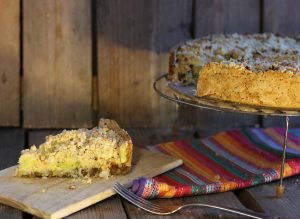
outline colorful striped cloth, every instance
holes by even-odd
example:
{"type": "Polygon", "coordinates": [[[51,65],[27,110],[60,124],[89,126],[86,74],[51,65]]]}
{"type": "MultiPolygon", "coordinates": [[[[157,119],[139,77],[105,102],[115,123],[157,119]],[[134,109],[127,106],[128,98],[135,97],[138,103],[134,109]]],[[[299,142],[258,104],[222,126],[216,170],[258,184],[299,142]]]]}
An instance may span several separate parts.
{"type": "MultiPolygon", "coordinates": [[[[179,167],[153,178],[141,178],[133,181],[132,191],[145,198],[167,198],[187,196],[220,192],[243,188],[279,179],[282,150],[283,149],[284,129],[280,128],[268,128],[264,129],[254,128],[235,130],[219,133],[209,137],[199,140],[182,140],[174,142],[170,142],[152,146],[148,146],[149,150],[177,157],[182,159],[184,164],[179,167]]],[[[294,175],[300,173],[300,129],[290,129],[288,135],[287,159],[285,164],[284,173],[284,177],[294,175]]]]}

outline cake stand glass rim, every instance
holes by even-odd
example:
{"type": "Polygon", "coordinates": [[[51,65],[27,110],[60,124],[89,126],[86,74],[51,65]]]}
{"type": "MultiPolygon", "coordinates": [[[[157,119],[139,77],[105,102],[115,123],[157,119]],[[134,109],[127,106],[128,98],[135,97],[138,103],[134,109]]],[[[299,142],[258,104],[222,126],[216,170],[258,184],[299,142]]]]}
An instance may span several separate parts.
{"type": "Polygon", "coordinates": [[[153,84],[154,90],[162,97],[180,104],[183,104],[199,108],[224,112],[246,114],[258,115],[279,116],[300,116],[300,109],[288,108],[271,107],[263,106],[249,105],[220,100],[214,99],[197,97],[196,95],[192,95],[190,91],[182,90],[178,87],[167,80],[168,73],[165,73],[160,76],[156,78],[153,84]],[[163,82],[163,87],[169,90],[171,94],[168,94],[158,87],[158,83],[163,82]]]}
{"type": "Polygon", "coordinates": [[[284,116],[286,121],[285,132],[282,155],[281,165],[279,179],[279,184],[276,189],[276,196],[280,198],[283,196],[284,192],[283,180],[284,174],[284,169],[286,157],[286,152],[288,135],[289,123],[289,116],[300,116],[300,109],[291,109],[291,113],[285,108],[283,112],[281,108],[276,108],[276,109],[269,107],[265,107],[253,106],[245,105],[253,111],[247,111],[244,105],[238,103],[234,103],[234,106],[227,108],[223,108],[218,105],[219,101],[214,100],[216,105],[205,105],[205,100],[201,104],[194,99],[200,97],[195,97],[191,98],[191,96],[183,93],[183,97],[179,97],[178,95],[182,94],[178,91],[176,92],[169,87],[171,86],[164,85],[163,87],[167,88],[172,91],[173,96],[168,95],[158,88],[157,84],[164,79],[167,84],[167,72],[157,78],[154,82],[153,85],[154,90],[161,96],[169,100],[182,104],[184,104],[204,109],[226,112],[248,114],[257,115],[280,116],[284,116]],[[236,108],[239,107],[241,108],[236,108]]]}

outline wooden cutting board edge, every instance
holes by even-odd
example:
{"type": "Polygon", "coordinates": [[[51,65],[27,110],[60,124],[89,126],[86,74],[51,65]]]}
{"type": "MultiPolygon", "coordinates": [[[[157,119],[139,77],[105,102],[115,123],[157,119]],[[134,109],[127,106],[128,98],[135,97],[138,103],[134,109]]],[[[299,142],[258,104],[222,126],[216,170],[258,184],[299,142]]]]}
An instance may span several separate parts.
{"type": "Polygon", "coordinates": [[[34,215],[43,218],[48,219],[52,219],[53,217],[46,212],[43,212],[40,210],[35,209],[30,207],[31,206],[26,205],[21,202],[16,202],[5,197],[0,195],[0,203],[3,204],[7,205],[20,210],[34,215]]]}
{"type": "MultiPolygon", "coordinates": [[[[113,189],[108,189],[103,192],[94,196],[92,196],[81,201],[69,206],[68,209],[62,208],[64,209],[59,210],[55,213],[51,215],[50,215],[49,219],[59,219],[74,213],[74,208],[77,209],[79,208],[76,206],[80,206],[80,210],[92,205],[96,203],[112,196],[116,194],[113,189]],[[102,199],[99,197],[102,196],[105,194],[106,198],[102,199]]],[[[154,170],[154,171],[143,176],[145,177],[153,177],[163,173],[167,171],[177,167],[183,164],[183,161],[180,159],[176,160],[175,160],[167,165],[162,169],[158,170],[154,170]]],[[[131,180],[125,179],[127,180],[121,180],[120,182],[121,184],[126,186],[127,187],[131,187],[132,183],[132,180],[131,180]]]]}
{"type": "MultiPolygon", "coordinates": [[[[93,196],[88,197],[78,202],[72,204],[67,207],[69,208],[63,208],[51,214],[40,209],[36,209],[29,206],[18,201],[14,201],[6,197],[0,195],[0,203],[4,204],[37,216],[42,218],[49,219],[60,219],[85,208],[116,194],[112,188],[109,188],[104,191],[93,196]],[[105,198],[102,197],[105,196],[105,198]]],[[[154,170],[142,176],[144,177],[153,177],[175,168],[183,164],[183,162],[180,158],[173,158],[172,162],[170,156],[159,154],[159,155],[168,157],[171,161],[160,169],[152,169],[154,170]]],[[[128,179],[125,178],[118,181],[126,187],[130,187],[132,184],[132,179],[128,179]]],[[[18,166],[13,166],[8,168],[1,171],[9,171],[9,169],[14,169],[18,166]]],[[[139,150],[144,150],[143,148],[139,150]]]]}

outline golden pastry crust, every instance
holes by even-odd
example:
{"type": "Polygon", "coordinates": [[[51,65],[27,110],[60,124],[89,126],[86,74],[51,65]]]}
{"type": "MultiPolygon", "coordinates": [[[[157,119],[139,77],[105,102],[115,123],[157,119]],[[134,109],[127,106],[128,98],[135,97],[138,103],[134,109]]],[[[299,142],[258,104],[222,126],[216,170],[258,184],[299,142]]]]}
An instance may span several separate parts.
{"type": "Polygon", "coordinates": [[[244,35],[235,34],[231,35],[216,35],[194,40],[188,41],[177,46],[170,52],[169,69],[168,80],[186,85],[192,84],[197,85],[197,92],[198,96],[209,96],[214,98],[252,105],[267,106],[289,108],[300,108],[300,103],[298,94],[300,73],[300,42],[298,38],[284,37],[272,34],[254,34],[244,35]]]}
{"type": "Polygon", "coordinates": [[[299,60],[300,50],[300,40],[297,38],[283,37],[272,34],[251,34],[245,35],[234,34],[230,35],[214,35],[194,40],[190,40],[180,44],[173,48],[170,53],[169,72],[169,79],[173,81],[185,84],[197,84],[198,75],[202,68],[208,63],[213,62],[223,63],[224,65],[233,64],[246,67],[256,73],[263,72],[269,70],[277,70],[280,72],[291,72],[296,74],[300,74],[299,60]]]}
{"type": "Polygon", "coordinates": [[[95,177],[106,178],[112,175],[125,174],[129,172],[131,168],[132,154],[133,147],[131,139],[127,132],[119,127],[119,126],[114,120],[102,119],[99,122],[99,126],[90,130],[86,129],[71,130],[67,131],[65,130],[60,134],[53,136],[47,136],[46,141],[38,147],[33,146],[29,149],[23,150],[19,160],[19,165],[16,171],[16,176],[41,177],[71,177],[75,178],[90,177],[95,177]]]}
{"type": "Polygon", "coordinates": [[[230,66],[219,63],[208,63],[201,71],[199,78],[197,88],[198,86],[197,92],[198,96],[206,96],[218,99],[246,104],[249,104],[261,106],[300,108],[300,94],[298,91],[300,87],[300,76],[292,73],[286,73],[270,70],[257,74],[253,73],[253,72],[242,67],[238,68],[235,66],[230,66]]]}

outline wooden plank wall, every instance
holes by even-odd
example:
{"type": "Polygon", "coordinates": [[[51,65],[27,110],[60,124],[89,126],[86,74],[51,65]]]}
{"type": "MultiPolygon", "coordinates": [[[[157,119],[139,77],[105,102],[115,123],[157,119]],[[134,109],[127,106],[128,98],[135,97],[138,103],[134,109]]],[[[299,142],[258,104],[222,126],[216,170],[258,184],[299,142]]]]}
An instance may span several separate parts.
{"type": "Polygon", "coordinates": [[[52,0],[47,1],[25,0],[23,7],[23,19],[24,29],[23,33],[24,45],[23,55],[24,59],[23,96],[24,128],[60,128],[67,127],[71,128],[80,127],[91,127],[92,80],[91,67],[91,1],[74,0],[70,1],[52,0]]]}
{"type": "MultiPolygon", "coordinates": [[[[1,128],[0,131],[0,155],[5,155],[0,158],[0,170],[4,169],[16,164],[18,160],[20,153],[21,150],[24,149],[25,135],[24,130],[22,129],[16,129],[6,128],[8,129],[1,128]]],[[[22,212],[16,209],[3,204],[0,204],[0,218],[22,219],[22,212]]]]}
{"type": "MultiPolygon", "coordinates": [[[[0,5],[4,12],[0,14],[0,32],[5,34],[0,35],[0,126],[14,126],[28,128],[67,128],[90,127],[94,125],[99,117],[107,117],[115,119],[124,127],[159,126],[169,127],[175,125],[193,126],[200,130],[205,130],[210,127],[215,130],[217,126],[220,130],[244,126],[252,126],[262,121],[264,125],[282,125],[271,118],[261,120],[255,116],[246,116],[203,111],[179,106],[158,96],[152,89],[153,80],[168,69],[168,51],[180,41],[215,33],[226,33],[280,32],[286,34],[299,34],[298,15],[299,2],[295,0],[243,0],[131,0],[127,1],[117,0],[90,0],[86,1],[76,0],[71,1],[53,0],[40,1],[36,0],[2,0],[0,5]],[[93,76],[97,79],[92,83],[93,76]]],[[[296,125],[300,124],[296,118],[296,125]]]]}
{"type": "Polygon", "coordinates": [[[171,0],[163,1],[157,0],[151,1],[129,0],[131,1],[113,0],[98,1],[97,10],[99,16],[98,21],[98,58],[99,110],[101,116],[115,118],[122,124],[128,126],[159,126],[167,124],[171,124],[175,114],[175,108],[173,104],[159,97],[152,88],[152,84],[155,78],[160,74],[167,71],[167,54],[170,47],[183,39],[190,38],[189,29],[191,21],[191,17],[192,1],[178,0],[175,1],[171,0]]]}
{"type": "Polygon", "coordinates": [[[20,4],[19,0],[2,0],[0,3],[1,12],[0,15],[0,47],[0,125],[11,126],[18,126],[20,122],[20,38],[20,4]]]}

